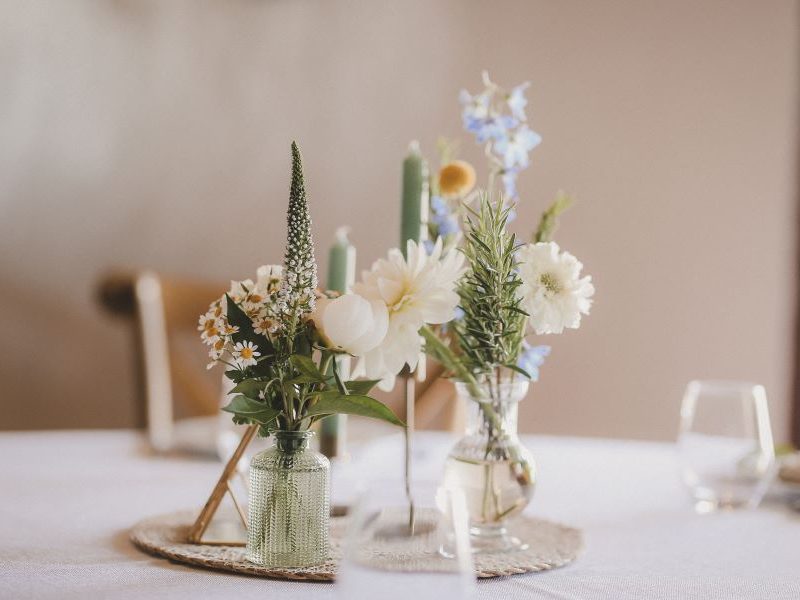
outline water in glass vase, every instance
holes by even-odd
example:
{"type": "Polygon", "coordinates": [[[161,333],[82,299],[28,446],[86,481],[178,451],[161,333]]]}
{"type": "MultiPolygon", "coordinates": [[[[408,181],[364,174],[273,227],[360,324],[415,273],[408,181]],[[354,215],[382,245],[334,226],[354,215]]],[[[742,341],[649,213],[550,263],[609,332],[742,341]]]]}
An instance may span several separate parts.
{"type": "Polygon", "coordinates": [[[470,520],[473,525],[495,525],[520,513],[533,497],[534,481],[522,472],[518,463],[512,459],[501,461],[479,460],[451,455],[446,460],[444,480],[445,487],[460,489],[464,493],[470,520]]]}
{"type": "Polygon", "coordinates": [[[450,452],[445,467],[444,484],[446,488],[460,490],[465,496],[469,518],[472,548],[477,553],[502,552],[526,548],[527,544],[513,535],[513,523],[508,520],[520,514],[532,498],[535,485],[535,462],[517,436],[517,405],[524,397],[528,387],[527,380],[513,380],[506,382],[486,384],[477,396],[463,383],[456,383],[457,392],[469,405],[466,436],[461,438],[450,452]]]}

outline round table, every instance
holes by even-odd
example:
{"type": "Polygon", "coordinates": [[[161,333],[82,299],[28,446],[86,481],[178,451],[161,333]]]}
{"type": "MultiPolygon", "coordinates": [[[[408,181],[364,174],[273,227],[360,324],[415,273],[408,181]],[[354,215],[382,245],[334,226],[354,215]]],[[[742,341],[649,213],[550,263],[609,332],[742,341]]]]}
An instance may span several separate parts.
{"type": "MultiPolygon", "coordinates": [[[[673,445],[663,443],[559,437],[523,436],[539,465],[539,481],[529,514],[580,527],[584,531],[586,550],[572,565],[552,571],[478,582],[477,598],[625,599],[695,598],[728,600],[733,598],[800,599],[800,516],[778,503],[765,503],[759,510],[696,515],[678,478],[673,445]]],[[[142,435],[131,430],[0,433],[0,598],[197,598],[294,600],[337,598],[335,585],[259,579],[177,565],[139,552],[128,540],[128,528],[143,517],[202,505],[221,471],[220,463],[188,457],[159,457],[147,453],[142,435]]],[[[351,460],[333,467],[333,503],[349,503],[360,479],[376,485],[402,476],[402,437],[395,433],[353,446],[351,460]]],[[[447,433],[417,433],[413,476],[419,487],[435,485],[454,437],[447,433]]]]}

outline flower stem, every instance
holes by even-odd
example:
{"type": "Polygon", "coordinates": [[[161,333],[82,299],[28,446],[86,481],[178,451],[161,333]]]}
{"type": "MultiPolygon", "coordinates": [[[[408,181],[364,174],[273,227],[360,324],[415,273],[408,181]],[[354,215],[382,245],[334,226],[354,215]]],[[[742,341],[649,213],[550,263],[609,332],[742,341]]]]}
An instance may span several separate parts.
{"type": "MultiPolygon", "coordinates": [[[[501,394],[502,377],[500,368],[496,369],[494,376],[487,378],[489,393],[488,398],[475,376],[463,363],[450,347],[441,340],[427,325],[419,331],[425,341],[425,351],[453,373],[454,377],[467,385],[470,396],[477,402],[487,424],[489,437],[484,455],[487,459],[492,450],[506,433],[503,422],[498,413],[502,401],[501,394]]],[[[488,515],[489,499],[494,495],[496,521],[502,520],[507,512],[500,510],[498,494],[493,482],[493,472],[487,466],[482,511],[484,518],[488,515]]],[[[515,476],[522,486],[529,484],[531,477],[530,465],[519,456],[513,443],[506,451],[515,471],[515,476]]]]}

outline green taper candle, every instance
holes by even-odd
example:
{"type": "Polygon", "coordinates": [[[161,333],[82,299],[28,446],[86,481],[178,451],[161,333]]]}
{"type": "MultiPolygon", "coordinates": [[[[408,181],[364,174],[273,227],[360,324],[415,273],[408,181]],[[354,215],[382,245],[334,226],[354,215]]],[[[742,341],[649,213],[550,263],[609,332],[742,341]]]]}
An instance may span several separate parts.
{"type": "Polygon", "coordinates": [[[407,248],[407,241],[411,239],[418,243],[426,239],[427,235],[429,195],[428,180],[428,167],[422,155],[417,141],[412,141],[409,146],[409,152],[403,162],[401,226],[400,248],[405,256],[407,248]]]}
{"type": "Polygon", "coordinates": [[[335,234],[335,239],[330,249],[329,254],[327,289],[343,293],[347,292],[354,282],[355,276],[356,254],[356,249],[350,242],[348,238],[349,227],[339,227],[335,234]]]}
{"type": "MultiPolygon", "coordinates": [[[[345,294],[355,282],[356,257],[356,249],[348,240],[349,227],[339,227],[335,234],[335,239],[329,251],[327,289],[345,294]]],[[[346,414],[335,414],[322,419],[320,426],[320,451],[329,458],[342,457],[345,453],[346,429],[346,414]]],[[[338,369],[341,376],[349,380],[350,362],[350,356],[337,356],[338,369]]]]}

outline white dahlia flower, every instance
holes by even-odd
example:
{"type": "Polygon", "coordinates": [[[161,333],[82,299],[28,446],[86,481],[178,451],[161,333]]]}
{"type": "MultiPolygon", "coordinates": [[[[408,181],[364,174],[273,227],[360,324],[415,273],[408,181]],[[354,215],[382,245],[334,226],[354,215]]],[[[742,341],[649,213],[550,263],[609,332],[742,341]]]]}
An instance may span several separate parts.
{"type": "Polygon", "coordinates": [[[407,363],[412,370],[416,367],[420,355],[422,343],[419,331],[425,324],[440,324],[448,322],[454,318],[459,299],[455,290],[457,281],[463,273],[464,255],[454,250],[443,253],[441,238],[437,240],[429,256],[422,245],[408,240],[406,259],[398,248],[390,250],[386,259],[380,259],[374,263],[370,271],[364,272],[361,282],[354,285],[353,292],[375,307],[376,303],[385,307],[388,315],[388,327],[383,340],[371,350],[355,355],[361,358],[353,374],[363,374],[370,378],[382,380],[383,389],[391,388],[395,377],[407,363]]]}

